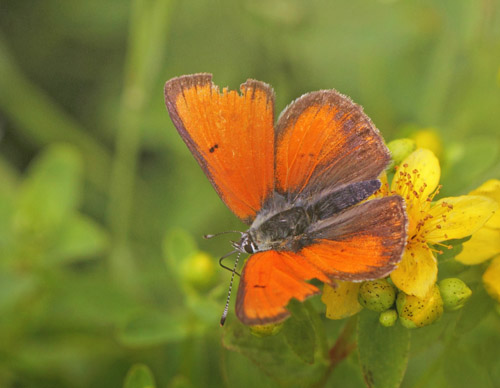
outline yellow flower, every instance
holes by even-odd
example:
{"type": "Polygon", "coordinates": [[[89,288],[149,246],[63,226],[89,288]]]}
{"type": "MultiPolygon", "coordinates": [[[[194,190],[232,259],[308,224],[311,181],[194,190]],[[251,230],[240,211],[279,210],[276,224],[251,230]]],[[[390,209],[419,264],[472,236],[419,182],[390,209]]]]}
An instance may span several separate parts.
{"type": "Polygon", "coordinates": [[[344,281],[337,281],[331,286],[325,283],[321,300],[326,306],[326,317],[330,319],[343,319],[358,313],[362,308],[358,301],[358,294],[361,283],[356,283],[344,281]]]}
{"type": "MultiPolygon", "coordinates": [[[[432,200],[437,193],[440,176],[440,167],[438,159],[429,149],[417,149],[404,159],[394,178],[390,187],[385,172],[380,178],[382,185],[374,197],[398,194],[404,198],[409,221],[407,245],[401,262],[391,274],[392,282],[408,296],[414,296],[426,301],[430,298],[436,282],[438,269],[435,254],[442,251],[436,247],[449,247],[441,242],[452,239],[459,239],[470,235],[482,227],[496,209],[496,202],[482,195],[469,195],[457,197],[445,198],[433,203],[432,200]]],[[[327,306],[327,317],[331,319],[341,319],[356,314],[362,308],[357,299],[360,283],[344,282],[338,281],[335,288],[325,285],[321,301],[327,306]]],[[[496,275],[496,292],[500,298],[500,258],[499,258],[496,275]]],[[[484,275],[491,277],[493,272],[484,275]]],[[[499,231],[500,233],[500,220],[498,220],[499,231]]],[[[500,253],[500,248],[494,252],[500,253]]]]}
{"type": "MultiPolygon", "coordinates": [[[[467,265],[472,265],[481,263],[491,258],[494,258],[488,268],[483,275],[483,281],[487,290],[496,300],[500,302],[500,211],[497,211],[471,238],[470,240],[463,244],[463,248],[459,255],[457,255],[456,260],[467,265]]],[[[487,197],[493,200],[500,207],[500,180],[495,179],[491,179],[469,194],[478,195],[487,197]]]]}
{"type": "Polygon", "coordinates": [[[429,149],[417,149],[404,160],[395,175],[391,185],[391,194],[400,194],[405,200],[407,213],[409,221],[407,245],[402,260],[398,266],[391,274],[391,278],[394,284],[408,295],[412,295],[422,298],[426,297],[436,282],[438,269],[435,254],[441,252],[436,246],[448,247],[441,243],[446,240],[463,238],[477,231],[492,215],[496,207],[496,203],[487,197],[471,195],[439,199],[436,203],[431,202],[438,191],[438,185],[440,177],[440,167],[438,159],[429,149]]]}

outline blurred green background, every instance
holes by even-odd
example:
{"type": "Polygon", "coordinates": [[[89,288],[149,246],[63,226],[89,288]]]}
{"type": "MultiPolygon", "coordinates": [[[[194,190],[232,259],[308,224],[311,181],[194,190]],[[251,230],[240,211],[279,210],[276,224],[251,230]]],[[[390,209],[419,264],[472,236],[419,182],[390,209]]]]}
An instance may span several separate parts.
{"type": "MultiPolygon", "coordinates": [[[[248,78],[260,79],[275,87],[277,112],[306,91],[335,88],[361,104],[388,141],[398,137],[415,136],[416,131],[429,128],[437,139],[433,140],[443,166],[443,195],[464,194],[487,179],[500,176],[499,144],[500,122],[500,2],[496,0],[393,1],[389,0],[330,1],[326,0],[182,0],[1,0],[0,9],[0,387],[121,387],[134,364],[148,365],[159,387],[275,386],[271,379],[241,354],[223,348],[218,324],[230,275],[216,266],[217,257],[229,251],[228,237],[204,242],[202,234],[245,227],[224,207],[174,129],[163,103],[163,83],[171,77],[197,72],[213,72],[215,84],[236,88],[248,78]]],[[[430,373],[429,356],[417,349],[403,386],[419,386],[421,374],[430,373]]],[[[354,356],[330,377],[346,386],[364,386],[354,356]]],[[[147,369],[135,365],[126,383],[132,388],[134,379],[149,379],[147,369]]],[[[499,329],[497,324],[469,337],[472,345],[477,337],[499,329]]],[[[325,322],[333,339],[340,328],[336,323],[325,322]]],[[[499,350],[480,350],[485,363],[499,350]]],[[[439,373],[434,382],[447,386],[439,373]]],[[[498,333],[491,346],[500,344],[498,333]]],[[[443,371],[453,377],[453,367],[443,371]]],[[[491,381],[500,381],[500,370],[491,381]]]]}

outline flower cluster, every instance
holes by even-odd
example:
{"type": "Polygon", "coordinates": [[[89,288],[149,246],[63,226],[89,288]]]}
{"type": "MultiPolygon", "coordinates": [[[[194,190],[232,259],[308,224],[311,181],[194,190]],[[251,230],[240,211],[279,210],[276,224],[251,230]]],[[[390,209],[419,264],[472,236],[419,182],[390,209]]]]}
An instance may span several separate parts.
{"type": "MultiPolygon", "coordinates": [[[[377,295],[385,298],[382,304],[372,301],[367,304],[363,293],[364,285],[339,281],[336,287],[325,285],[322,301],[327,305],[327,316],[333,319],[340,319],[358,312],[363,307],[382,312],[380,319],[381,324],[389,325],[395,322],[396,314],[391,308],[395,303],[401,324],[410,328],[424,326],[438,319],[445,308],[452,310],[462,306],[471,293],[470,289],[459,279],[447,279],[437,284],[438,266],[436,256],[452,247],[445,241],[465,238],[474,234],[471,240],[464,245],[464,249],[457,259],[467,264],[473,264],[500,254],[500,214],[492,218],[490,222],[486,223],[494,213],[500,200],[500,181],[490,181],[469,195],[445,198],[434,201],[435,196],[439,193],[440,167],[439,161],[431,150],[420,148],[407,155],[395,169],[395,173],[390,186],[385,175],[381,178],[384,184],[376,196],[399,195],[404,198],[409,222],[407,244],[401,261],[395,270],[390,274],[390,280],[377,295]],[[351,297],[342,298],[341,294],[358,294],[359,302],[351,297]],[[476,253],[480,246],[489,248],[481,248],[481,256],[476,253]],[[397,299],[395,294],[394,285],[397,289],[397,299]],[[388,307],[381,310],[380,305],[388,307]]],[[[500,300],[500,257],[494,260],[483,278],[491,293],[500,300]]],[[[375,282],[366,282],[371,288],[375,282]]]]}

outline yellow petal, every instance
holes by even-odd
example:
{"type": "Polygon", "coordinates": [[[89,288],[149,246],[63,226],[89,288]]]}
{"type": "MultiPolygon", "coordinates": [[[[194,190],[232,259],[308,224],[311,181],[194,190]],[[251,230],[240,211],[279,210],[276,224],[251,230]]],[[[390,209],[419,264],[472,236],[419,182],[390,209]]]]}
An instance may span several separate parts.
{"type": "Polygon", "coordinates": [[[423,148],[419,148],[403,160],[394,178],[391,186],[391,190],[399,194],[406,200],[409,194],[410,198],[414,198],[413,191],[417,192],[421,201],[425,200],[437,187],[440,177],[440,168],[439,161],[432,151],[423,148]],[[406,184],[400,185],[400,180],[396,177],[404,171],[411,174],[412,178],[413,188],[406,184]]]}
{"type": "Polygon", "coordinates": [[[429,248],[420,244],[413,243],[406,247],[402,260],[394,271],[390,275],[393,282],[397,287],[408,295],[414,295],[420,298],[425,298],[436,281],[438,272],[436,260],[429,248]]]}
{"type": "Polygon", "coordinates": [[[360,311],[362,308],[358,301],[358,294],[361,283],[357,283],[342,281],[336,281],[333,287],[327,284],[324,285],[323,293],[321,299],[326,306],[326,317],[330,319],[342,319],[353,315],[360,311]]]}
{"type": "Polygon", "coordinates": [[[499,302],[500,302],[500,257],[496,257],[491,263],[483,275],[483,280],[485,287],[489,294],[499,302]]]}
{"type": "MultiPolygon", "coordinates": [[[[481,186],[474,190],[469,194],[474,195],[479,195],[488,197],[495,201],[500,207],[500,180],[496,179],[491,179],[482,184],[481,186]]],[[[488,227],[500,229],[500,211],[497,211],[490,219],[486,224],[488,227]]]]}
{"type": "Polygon", "coordinates": [[[467,265],[473,265],[478,264],[500,253],[500,230],[491,229],[485,226],[473,234],[470,240],[464,243],[462,251],[457,255],[455,259],[460,262],[467,265]]]}
{"type": "Polygon", "coordinates": [[[497,202],[500,202],[500,180],[496,179],[490,179],[474,190],[469,194],[474,195],[476,195],[487,196],[493,199],[497,202]]]}
{"type": "Polygon", "coordinates": [[[484,225],[487,220],[493,215],[498,206],[494,201],[487,197],[466,195],[464,196],[444,198],[440,200],[430,209],[429,213],[433,218],[427,221],[424,226],[423,235],[426,240],[431,243],[435,243],[451,239],[459,239],[470,235],[475,232],[484,225]]]}

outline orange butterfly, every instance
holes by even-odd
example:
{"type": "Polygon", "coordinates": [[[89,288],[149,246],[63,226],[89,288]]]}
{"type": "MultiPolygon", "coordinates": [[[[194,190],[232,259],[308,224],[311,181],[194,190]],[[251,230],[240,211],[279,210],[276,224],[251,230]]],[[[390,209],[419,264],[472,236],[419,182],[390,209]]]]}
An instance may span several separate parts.
{"type": "Polygon", "coordinates": [[[210,74],[195,74],[170,79],[165,86],[165,102],[174,125],[223,201],[239,218],[250,226],[234,246],[237,251],[251,254],[242,271],[236,302],[236,315],[244,324],[251,325],[280,322],[290,314],[285,307],[292,298],[302,301],[320,292],[318,288],[306,281],[315,278],[328,284],[335,280],[362,281],[384,277],[392,271],[401,258],[406,239],[406,217],[402,197],[392,196],[362,202],[380,188],[380,182],[377,178],[384,170],[390,159],[390,155],[377,129],[359,106],[334,90],[324,90],[306,94],[294,101],[283,111],[274,126],[274,91],[268,84],[251,79],[240,86],[241,94],[224,88],[222,92],[214,85],[210,74]]]}

